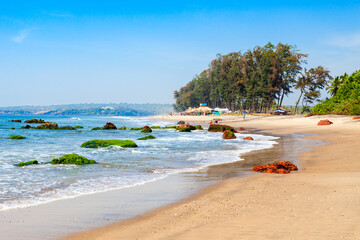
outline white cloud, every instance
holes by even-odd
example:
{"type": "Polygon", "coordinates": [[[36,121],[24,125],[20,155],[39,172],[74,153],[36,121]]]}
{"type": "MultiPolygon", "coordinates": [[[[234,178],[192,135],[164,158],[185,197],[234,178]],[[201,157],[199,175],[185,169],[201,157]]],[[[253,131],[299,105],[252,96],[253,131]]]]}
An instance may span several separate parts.
{"type": "Polygon", "coordinates": [[[347,34],[333,38],[329,43],[334,46],[345,48],[349,48],[360,47],[360,32],[356,33],[350,34],[345,35],[347,34]]]}
{"type": "Polygon", "coordinates": [[[27,38],[30,33],[31,29],[23,29],[19,31],[17,35],[16,35],[11,38],[12,40],[13,41],[17,43],[21,43],[27,38]]]}

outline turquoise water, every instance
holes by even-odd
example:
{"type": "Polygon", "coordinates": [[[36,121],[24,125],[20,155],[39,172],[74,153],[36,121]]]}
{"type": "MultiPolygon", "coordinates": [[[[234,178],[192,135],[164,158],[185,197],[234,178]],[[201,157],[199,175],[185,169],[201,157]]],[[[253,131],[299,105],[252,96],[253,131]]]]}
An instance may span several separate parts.
{"type": "Polygon", "coordinates": [[[174,173],[193,171],[212,165],[237,161],[241,161],[241,154],[258,149],[271,148],[275,143],[276,137],[251,134],[236,134],[238,138],[233,140],[223,140],[220,133],[211,133],[204,130],[197,130],[190,133],[180,133],[172,129],[154,129],[151,134],[155,136],[156,140],[139,141],[135,139],[147,135],[138,131],[122,130],[108,130],[92,131],[91,128],[104,126],[106,122],[112,122],[118,127],[124,126],[128,128],[149,125],[169,126],[175,124],[146,118],[132,117],[56,117],[50,116],[38,117],[46,121],[57,122],[59,126],[71,125],[69,126],[81,125],[85,129],[55,131],[51,130],[21,129],[27,123],[20,123],[8,122],[12,119],[20,119],[24,121],[35,116],[0,116],[0,211],[8,209],[30,206],[72,197],[126,187],[130,187],[165,178],[174,173]],[[41,163],[46,163],[53,159],[69,153],[75,153],[97,161],[98,164],[83,166],[69,165],[65,166],[61,165],[42,164],[23,167],[17,167],[13,165],[23,161],[37,160],[41,163]],[[127,139],[134,140],[139,147],[134,149],[123,149],[119,147],[113,147],[97,149],[88,149],[79,147],[82,143],[93,139],[127,139]],[[17,140],[6,139],[13,134],[23,135],[27,139],[17,140]],[[245,141],[241,139],[246,136],[252,136],[256,141],[245,141]]]}

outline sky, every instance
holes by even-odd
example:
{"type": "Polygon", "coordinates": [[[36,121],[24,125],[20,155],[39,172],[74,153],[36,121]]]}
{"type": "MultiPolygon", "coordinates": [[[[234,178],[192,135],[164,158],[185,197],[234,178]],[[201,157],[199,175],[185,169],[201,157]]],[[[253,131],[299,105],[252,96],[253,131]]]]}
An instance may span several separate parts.
{"type": "MultiPolygon", "coordinates": [[[[68,1],[8,1],[0,6],[0,106],[44,105],[80,103],[174,103],[173,91],[177,90],[203,71],[218,53],[225,54],[236,51],[245,51],[258,45],[262,46],[269,42],[276,44],[280,42],[297,46],[301,52],[309,54],[307,68],[323,65],[330,70],[332,76],[350,73],[360,68],[360,1],[313,1],[210,1],[68,1]]],[[[297,91],[284,101],[285,104],[294,104],[298,96],[297,91]]]]}

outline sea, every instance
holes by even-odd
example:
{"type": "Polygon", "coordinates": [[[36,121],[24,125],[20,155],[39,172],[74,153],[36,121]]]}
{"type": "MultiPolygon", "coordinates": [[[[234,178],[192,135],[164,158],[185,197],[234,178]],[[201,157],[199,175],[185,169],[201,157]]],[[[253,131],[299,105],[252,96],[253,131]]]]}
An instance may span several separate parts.
{"type": "MultiPolygon", "coordinates": [[[[190,132],[178,132],[173,129],[153,129],[152,135],[157,139],[142,141],[136,139],[148,135],[139,131],[130,131],[131,127],[156,126],[164,127],[173,125],[177,123],[151,119],[146,117],[128,117],[114,116],[110,117],[88,116],[20,116],[0,115],[0,211],[44,204],[54,201],[123,188],[129,188],[166,178],[174,174],[198,171],[213,165],[242,161],[241,156],[245,153],[256,150],[271,148],[276,142],[277,137],[258,134],[236,133],[237,138],[230,140],[222,140],[222,133],[216,133],[208,132],[205,125],[203,130],[197,130],[190,132]],[[80,147],[82,143],[94,139],[111,139],[132,140],[136,142],[138,148],[130,148],[112,147],[92,149],[80,147]],[[71,130],[19,129],[26,125],[24,121],[32,118],[40,118],[46,121],[55,122],[60,126],[83,126],[83,129],[71,130]],[[97,164],[83,165],[53,165],[48,163],[54,158],[58,158],[69,153],[75,153],[97,162],[97,164]],[[104,126],[108,122],[114,123],[118,127],[126,126],[127,130],[91,130],[92,128],[104,126]],[[21,167],[15,167],[17,163],[35,160],[40,164],[21,167]],[[13,134],[24,135],[26,139],[19,140],[7,139],[13,134]],[[241,138],[251,135],[255,141],[246,141],[241,138]],[[23,122],[9,122],[13,119],[19,119],[23,122]]],[[[29,124],[35,127],[39,124],[29,124]]]]}

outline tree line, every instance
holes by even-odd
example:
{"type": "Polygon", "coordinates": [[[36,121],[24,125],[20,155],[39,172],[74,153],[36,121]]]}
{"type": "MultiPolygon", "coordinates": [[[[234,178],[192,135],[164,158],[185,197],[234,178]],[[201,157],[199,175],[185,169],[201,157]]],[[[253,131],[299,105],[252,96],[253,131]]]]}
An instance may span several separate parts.
{"type": "Polygon", "coordinates": [[[248,110],[252,112],[268,112],[274,106],[281,107],[283,103],[284,97],[292,93],[294,88],[299,89],[301,94],[296,105],[300,103],[307,105],[312,103],[320,98],[320,90],[324,88],[331,77],[328,70],[324,67],[320,66],[308,70],[302,66],[307,64],[308,55],[300,52],[295,46],[279,43],[276,45],[269,43],[262,47],[257,46],[251,50],[250,49],[243,53],[239,52],[235,52],[224,55],[218,54],[216,58],[210,62],[209,67],[196,76],[187,84],[178,91],[174,91],[174,97],[176,101],[173,108],[177,111],[183,111],[191,107],[197,107],[201,103],[206,103],[211,107],[225,107],[233,111],[240,110],[248,110]]]}

